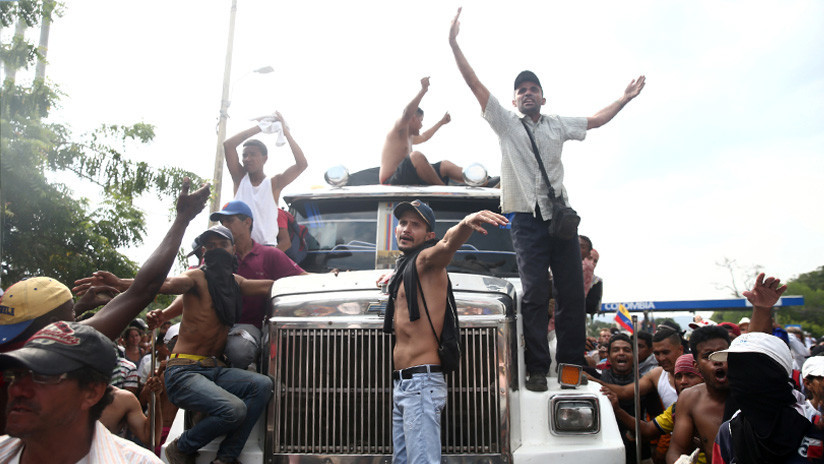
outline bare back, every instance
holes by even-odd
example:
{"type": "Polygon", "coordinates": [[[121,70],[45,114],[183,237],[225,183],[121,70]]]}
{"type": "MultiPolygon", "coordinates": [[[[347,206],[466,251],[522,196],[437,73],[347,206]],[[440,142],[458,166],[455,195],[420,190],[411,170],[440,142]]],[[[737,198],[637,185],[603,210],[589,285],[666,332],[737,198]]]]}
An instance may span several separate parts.
{"type": "Polygon", "coordinates": [[[403,160],[411,153],[412,143],[408,122],[399,119],[387,136],[383,147],[381,161],[379,176],[380,181],[383,182],[392,176],[392,175],[403,160]]]}
{"type": "Polygon", "coordinates": [[[230,327],[224,325],[219,321],[210,296],[204,272],[200,269],[188,270],[185,274],[192,278],[195,284],[190,290],[183,295],[183,302],[182,321],[178,338],[173,354],[187,354],[211,357],[212,356],[218,357],[222,355],[230,327]]]}
{"type": "MultiPolygon", "coordinates": [[[[420,318],[414,322],[410,321],[405,288],[401,282],[395,302],[394,329],[396,336],[396,343],[393,354],[394,368],[398,370],[414,366],[426,364],[440,365],[440,359],[438,353],[438,344],[428,320],[420,292],[418,294],[418,304],[420,312],[420,318]]],[[[420,282],[425,294],[427,307],[436,332],[441,337],[446,306],[446,295],[448,284],[447,272],[444,268],[428,270],[424,269],[416,262],[420,282]]]]}

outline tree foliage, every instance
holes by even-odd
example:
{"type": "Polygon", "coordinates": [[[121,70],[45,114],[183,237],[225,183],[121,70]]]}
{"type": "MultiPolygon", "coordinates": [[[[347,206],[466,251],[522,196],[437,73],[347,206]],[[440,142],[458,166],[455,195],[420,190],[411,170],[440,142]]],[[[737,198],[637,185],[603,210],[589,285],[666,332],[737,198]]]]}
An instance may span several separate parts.
{"type": "MultiPolygon", "coordinates": [[[[154,168],[145,163],[129,159],[127,153],[152,140],[155,127],[145,123],[127,125],[105,124],[88,134],[75,138],[67,126],[47,121],[48,114],[58,104],[61,95],[56,87],[38,79],[24,86],[12,78],[17,69],[29,70],[40,57],[35,46],[27,42],[22,35],[17,35],[8,43],[2,43],[1,56],[6,74],[0,97],[0,179],[2,183],[2,259],[5,286],[31,275],[48,275],[67,284],[98,269],[106,269],[125,277],[134,275],[137,265],[118,250],[141,243],[145,233],[144,213],[135,206],[135,200],[144,193],[153,192],[162,197],[172,197],[180,190],[184,176],[200,182],[199,176],[176,168],[154,168]],[[49,175],[69,172],[98,186],[100,191],[93,204],[87,198],[76,198],[68,185],[50,180],[49,175]]],[[[20,1],[16,2],[0,2],[0,22],[5,28],[21,19],[29,28],[38,24],[43,6],[42,2],[20,1]]]]}

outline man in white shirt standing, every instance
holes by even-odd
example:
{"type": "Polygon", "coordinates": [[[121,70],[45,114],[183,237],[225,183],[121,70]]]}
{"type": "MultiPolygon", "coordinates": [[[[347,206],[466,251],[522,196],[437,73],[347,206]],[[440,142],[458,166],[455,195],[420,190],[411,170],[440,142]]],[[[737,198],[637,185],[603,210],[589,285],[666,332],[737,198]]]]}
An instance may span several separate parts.
{"type": "Polygon", "coordinates": [[[292,137],[290,130],[280,114],[276,112],[273,117],[263,119],[256,125],[225,140],[223,144],[227,166],[233,181],[235,200],[244,201],[251,209],[254,216],[252,239],[263,245],[276,245],[278,232],[278,203],[282,190],[293,181],[307,168],[308,164],[301,149],[292,137]],[[265,144],[256,139],[246,140],[266,129],[269,132],[277,131],[278,126],[289,145],[296,162],[279,174],[269,177],[263,172],[263,168],[268,159],[268,150],[265,144]],[[237,147],[243,143],[242,161],[238,154],[237,147]]]}
{"type": "Polygon", "coordinates": [[[563,181],[564,173],[561,157],[562,145],[567,140],[584,140],[587,130],[599,127],[607,123],[631,100],[639,94],[645,83],[645,77],[641,76],[629,84],[620,98],[590,117],[565,117],[541,114],[541,109],[546,103],[541,85],[536,75],[530,71],[522,71],[515,80],[513,104],[524,117],[504,108],[481,82],[469,64],[457,42],[460,8],[450,28],[449,43],[462,76],[480,104],[484,117],[498,136],[502,152],[501,171],[501,209],[504,214],[512,213],[512,238],[524,291],[522,309],[526,348],[525,360],[528,376],[526,388],[533,391],[546,391],[551,359],[547,343],[549,290],[547,284],[550,268],[556,289],[555,331],[558,342],[557,363],[585,365],[585,317],[584,286],[578,237],[566,240],[549,235],[548,228],[552,219],[552,209],[549,199],[549,189],[541,174],[526,127],[533,133],[537,148],[556,196],[569,205],[563,181]]]}

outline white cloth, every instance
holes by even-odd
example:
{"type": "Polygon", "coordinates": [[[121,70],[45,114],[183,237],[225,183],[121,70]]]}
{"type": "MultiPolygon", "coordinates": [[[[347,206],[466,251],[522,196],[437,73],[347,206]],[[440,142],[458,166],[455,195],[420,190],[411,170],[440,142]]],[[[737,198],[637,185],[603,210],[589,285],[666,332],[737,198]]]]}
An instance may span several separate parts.
{"type": "MultiPolygon", "coordinates": [[[[87,455],[77,462],[77,464],[97,464],[101,463],[112,464],[162,464],[161,460],[150,451],[113,434],[96,420],[91,447],[87,455]]],[[[21,439],[3,435],[0,439],[0,463],[18,463],[24,446],[21,439]]],[[[54,451],[59,454],[59,449],[54,451]]]]}
{"type": "MultiPolygon", "coordinates": [[[[517,114],[502,107],[496,98],[490,95],[483,115],[498,137],[502,154],[501,163],[501,208],[504,213],[518,212],[534,214],[536,202],[540,207],[542,219],[550,220],[552,211],[548,198],[548,190],[534,155],[529,137],[517,114]]],[[[586,137],[587,117],[562,117],[555,115],[542,115],[536,124],[531,118],[524,118],[533,134],[544,165],[556,196],[562,195],[566,204],[570,206],[563,183],[564,171],[561,156],[563,143],[567,140],[582,140],[586,137]]]]}
{"type": "Polygon", "coordinates": [[[277,133],[278,137],[276,142],[276,146],[283,146],[287,142],[284,135],[283,130],[283,126],[281,121],[277,120],[273,117],[266,117],[258,121],[258,126],[262,132],[268,134],[272,134],[277,133]]]}
{"type": "Polygon", "coordinates": [[[662,370],[657,386],[658,394],[665,409],[677,401],[678,395],[676,389],[669,383],[669,374],[666,370],[662,370]]]}
{"type": "Polygon", "coordinates": [[[258,186],[253,186],[249,178],[249,174],[245,174],[238,187],[234,200],[240,200],[247,204],[250,208],[253,214],[253,226],[251,237],[254,241],[264,245],[277,245],[278,226],[277,222],[278,214],[278,207],[274,200],[271,185],[271,180],[267,175],[258,186]]]}

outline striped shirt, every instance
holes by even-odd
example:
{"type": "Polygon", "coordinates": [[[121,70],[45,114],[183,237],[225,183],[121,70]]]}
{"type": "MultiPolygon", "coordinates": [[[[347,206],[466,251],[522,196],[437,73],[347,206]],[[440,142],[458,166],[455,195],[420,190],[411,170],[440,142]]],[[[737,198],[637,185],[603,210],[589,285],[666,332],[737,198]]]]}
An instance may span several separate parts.
{"type": "MultiPolygon", "coordinates": [[[[76,463],[79,464],[95,464],[99,463],[114,464],[156,464],[163,462],[148,450],[134,443],[111,434],[100,422],[96,421],[92,443],[88,454],[76,463]]],[[[0,464],[18,464],[25,444],[21,439],[3,435],[0,439],[0,464]]],[[[59,454],[59,449],[54,451],[59,454]]]]}
{"type": "MultiPolygon", "coordinates": [[[[539,206],[543,220],[551,219],[551,206],[548,200],[548,190],[533,152],[531,143],[518,115],[511,111],[504,109],[495,97],[490,95],[483,116],[498,136],[502,154],[501,163],[501,208],[504,213],[520,212],[534,214],[536,202],[539,206]]],[[[523,118],[534,135],[537,146],[556,196],[563,195],[565,203],[569,206],[566,190],[563,185],[564,171],[561,159],[562,145],[567,140],[582,140],[586,137],[587,117],[564,117],[542,114],[537,123],[528,117],[523,118]]]]}

